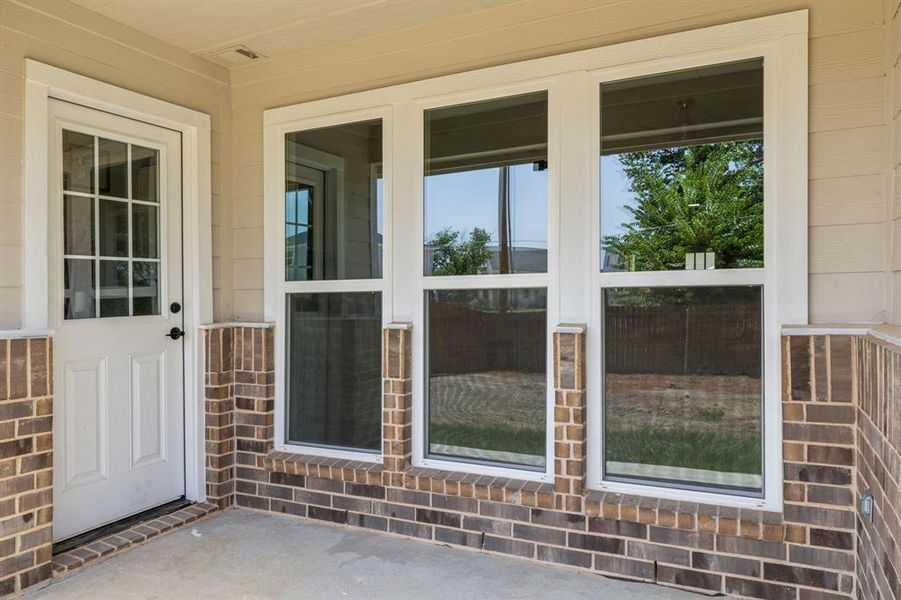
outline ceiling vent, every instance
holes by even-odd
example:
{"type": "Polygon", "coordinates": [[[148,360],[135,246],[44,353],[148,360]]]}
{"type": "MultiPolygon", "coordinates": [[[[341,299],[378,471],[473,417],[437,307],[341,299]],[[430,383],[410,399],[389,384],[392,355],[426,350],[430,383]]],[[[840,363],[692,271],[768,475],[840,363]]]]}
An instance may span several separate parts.
{"type": "Polygon", "coordinates": [[[240,44],[227,47],[201,52],[199,56],[226,67],[234,67],[249,64],[266,58],[264,55],[245,46],[240,44]]]}

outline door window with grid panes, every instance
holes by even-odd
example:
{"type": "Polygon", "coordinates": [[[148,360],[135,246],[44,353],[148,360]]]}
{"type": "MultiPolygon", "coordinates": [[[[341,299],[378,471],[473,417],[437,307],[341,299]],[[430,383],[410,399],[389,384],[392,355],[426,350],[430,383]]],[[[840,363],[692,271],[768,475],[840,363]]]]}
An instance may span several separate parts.
{"type": "Polygon", "coordinates": [[[63,131],[63,248],[64,318],[68,320],[160,314],[161,248],[160,231],[159,150],[67,129],[63,131]]]}

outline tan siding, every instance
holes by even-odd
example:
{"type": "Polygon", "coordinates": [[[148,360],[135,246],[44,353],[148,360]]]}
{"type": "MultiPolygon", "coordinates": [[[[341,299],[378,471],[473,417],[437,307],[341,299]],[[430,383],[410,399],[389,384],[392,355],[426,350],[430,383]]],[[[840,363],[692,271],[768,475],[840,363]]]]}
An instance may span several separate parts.
{"type": "Polygon", "coordinates": [[[829,273],[879,272],[885,269],[884,226],[882,222],[867,224],[843,225],[812,227],[809,230],[811,252],[809,256],[809,270],[811,274],[829,273]]]}
{"type": "MultiPolygon", "coordinates": [[[[804,2],[769,0],[723,3],[717,0],[586,2],[563,0],[556,2],[527,1],[392,34],[366,38],[234,70],[232,74],[232,98],[236,164],[260,165],[261,112],[267,108],[464,70],[804,8],[810,8],[810,208],[811,320],[879,320],[884,319],[887,254],[883,223],[885,207],[885,33],[883,0],[816,0],[804,2]],[[841,289],[827,291],[826,282],[841,289]]],[[[255,289],[250,281],[242,283],[236,266],[236,317],[262,319],[262,289],[255,289]]],[[[261,230],[262,188],[236,198],[235,223],[261,230]]],[[[241,247],[243,257],[260,251],[241,247]]]]}
{"type": "MultiPolygon", "coordinates": [[[[885,127],[886,113],[898,114],[901,76],[884,85],[886,71],[893,73],[900,42],[898,18],[887,28],[885,15],[894,14],[895,0],[745,0],[727,3],[717,0],[524,0],[474,13],[385,33],[373,29],[353,40],[234,70],[230,75],[218,67],[74,5],[50,0],[0,0],[0,256],[6,265],[21,262],[21,122],[23,110],[23,60],[26,56],[212,114],[213,126],[214,305],[217,318],[262,319],[262,112],[267,108],[422,78],[804,8],[810,8],[810,317],[812,321],[882,320],[886,313],[886,287],[895,287],[888,233],[877,233],[886,212],[886,197],[894,198],[892,215],[901,215],[901,191],[886,182],[898,153],[885,127]]],[[[4,269],[0,276],[0,329],[18,325],[21,274],[4,269]]]]}
{"type": "Polygon", "coordinates": [[[880,272],[863,273],[815,274],[809,275],[809,284],[810,304],[809,319],[812,323],[863,322],[883,322],[885,315],[885,274],[880,272]]]}
{"type": "Polygon", "coordinates": [[[859,80],[833,82],[810,86],[809,100],[810,120],[809,127],[811,132],[846,129],[858,127],[881,126],[884,121],[884,78],[880,76],[859,80]]]}
{"type": "Polygon", "coordinates": [[[884,218],[885,205],[884,196],[884,178],[881,174],[847,177],[817,179],[810,182],[809,191],[809,225],[814,226],[865,223],[881,223],[884,218]]]}
{"type": "MultiPolygon", "coordinates": [[[[21,233],[24,93],[24,58],[31,58],[65,69],[210,114],[213,132],[213,203],[220,227],[214,230],[214,242],[219,260],[230,264],[230,244],[221,244],[222,234],[231,235],[231,210],[222,206],[228,201],[231,179],[224,174],[229,170],[230,144],[222,142],[230,137],[229,75],[227,71],[70,3],[41,0],[24,3],[8,0],[0,0],[0,264],[5,265],[0,271],[0,330],[19,327],[21,310],[21,269],[10,267],[22,263],[21,233]]],[[[217,299],[215,311],[218,318],[231,313],[230,269],[221,265],[213,271],[217,299]]]]}

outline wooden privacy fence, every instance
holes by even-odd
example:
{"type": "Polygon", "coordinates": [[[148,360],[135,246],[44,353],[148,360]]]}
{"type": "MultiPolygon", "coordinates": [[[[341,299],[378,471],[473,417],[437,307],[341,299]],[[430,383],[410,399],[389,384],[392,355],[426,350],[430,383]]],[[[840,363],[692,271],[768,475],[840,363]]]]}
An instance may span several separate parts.
{"type": "Polygon", "coordinates": [[[744,375],[760,377],[762,356],[761,337],[761,313],[759,304],[675,306],[607,307],[604,320],[605,364],[608,373],[632,373],[696,375],[744,375]]]}
{"type": "Polygon", "coordinates": [[[542,372],[546,367],[546,312],[542,310],[512,310],[507,312],[472,309],[461,304],[435,303],[429,306],[428,332],[429,340],[429,371],[432,375],[453,374],[499,370],[542,372]]]}
{"type": "MultiPolygon", "coordinates": [[[[731,303],[727,305],[683,305],[607,307],[604,320],[605,364],[608,373],[678,375],[742,375],[760,377],[762,360],[761,333],[761,317],[759,304],[731,303]]],[[[429,371],[435,375],[500,370],[539,372],[545,369],[546,312],[539,310],[520,310],[505,312],[472,309],[460,304],[436,303],[429,307],[429,371]]]]}

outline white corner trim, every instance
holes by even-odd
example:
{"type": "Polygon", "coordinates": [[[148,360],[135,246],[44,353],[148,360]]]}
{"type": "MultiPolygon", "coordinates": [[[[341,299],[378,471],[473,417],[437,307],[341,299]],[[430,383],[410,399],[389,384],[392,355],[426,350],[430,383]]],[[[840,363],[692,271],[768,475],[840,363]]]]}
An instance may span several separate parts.
{"type": "MultiPolygon", "coordinates": [[[[182,153],[183,257],[184,288],[183,293],[185,329],[191,331],[212,320],[211,120],[209,115],[26,58],[25,136],[22,287],[23,295],[22,332],[45,332],[51,324],[48,295],[48,128],[50,99],[62,100],[173,130],[181,134],[182,153]]],[[[186,495],[190,500],[202,501],[206,500],[203,389],[204,348],[199,335],[184,338],[186,495]]]]}

